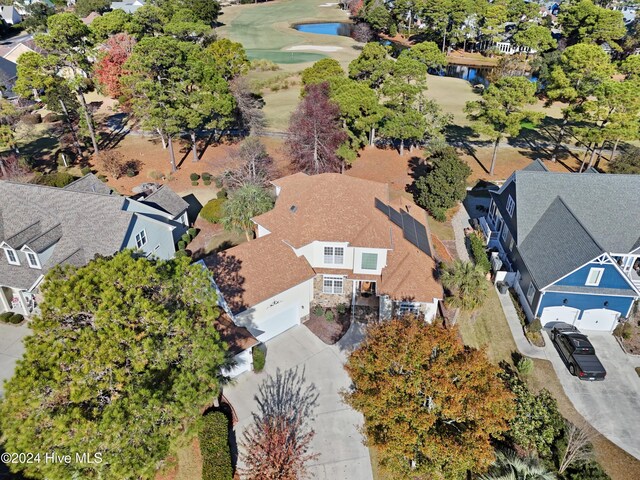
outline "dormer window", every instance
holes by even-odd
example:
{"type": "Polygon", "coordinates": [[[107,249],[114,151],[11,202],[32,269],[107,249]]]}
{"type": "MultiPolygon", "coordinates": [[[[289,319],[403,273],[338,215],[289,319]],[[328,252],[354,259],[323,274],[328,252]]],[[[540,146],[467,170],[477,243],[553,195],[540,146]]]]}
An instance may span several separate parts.
{"type": "Polygon", "coordinates": [[[514,212],[515,204],[515,203],[512,197],[509,194],[507,201],[506,209],[509,215],[512,217],[514,212]]]}
{"type": "Polygon", "coordinates": [[[8,263],[12,265],[20,265],[20,263],[17,254],[15,250],[11,248],[5,248],[5,253],[8,263]]]}
{"type": "Polygon", "coordinates": [[[28,263],[31,268],[35,268],[40,269],[41,267],[38,257],[35,253],[27,251],[26,254],[26,258],[27,256],[28,263]]]}

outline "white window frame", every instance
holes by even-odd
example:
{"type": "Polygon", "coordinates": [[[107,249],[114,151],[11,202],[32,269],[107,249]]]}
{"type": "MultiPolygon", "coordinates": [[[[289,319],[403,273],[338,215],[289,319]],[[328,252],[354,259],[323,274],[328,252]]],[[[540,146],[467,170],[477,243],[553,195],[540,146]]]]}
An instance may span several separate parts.
{"type": "Polygon", "coordinates": [[[324,246],[323,251],[324,263],[327,264],[344,265],[344,247],[328,246],[324,246]]]}
{"type": "Polygon", "coordinates": [[[136,243],[137,248],[140,249],[145,245],[146,245],[148,241],[145,228],[144,230],[143,228],[135,237],[136,243]]]}
{"type": "Polygon", "coordinates": [[[360,265],[361,270],[368,270],[373,271],[378,269],[379,254],[376,252],[364,252],[361,254],[360,265]],[[376,257],[376,263],[375,268],[371,268],[367,267],[364,266],[364,261],[365,255],[375,255],[376,257]]]}
{"type": "Polygon", "coordinates": [[[503,241],[506,242],[508,231],[508,227],[507,229],[506,222],[503,226],[502,230],[501,235],[503,241]]]}
{"type": "Polygon", "coordinates": [[[28,263],[31,268],[41,269],[41,267],[37,254],[34,252],[29,251],[25,251],[25,254],[27,258],[28,263]],[[32,261],[32,256],[33,258],[34,261],[32,261]]]}
{"type": "Polygon", "coordinates": [[[344,294],[344,277],[340,276],[323,276],[323,293],[328,294],[344,294]]]}
{"type": "Polygon", "coordinates": [[[418,315],[420,312],[420,304],[416,302],[399,302],[397,311],[400,316],[409,314],[418,315]]]}
{"type": "Polygon", "coordinates": [[[508,214],[512,217],[514,212],[515,206],[515,202],[512,197],[513,196],[509,195],[507,200],[506,209],[508,214]]]}
{"type": "Polygon", "coordinates": [[[512,237],[509,242],[509,243],[508,247],[510,251],[512,251],[514,246],[514,242],[515,244],[513,237],[512,237]]]}
{"type": "Polygon", "coordinates": [[[527,295],[527,299],[530,304],[534,301],[533,300],[535,293],[535,287],[533,283],[534,282],[531,282],[528,288],[527,295]]]}
{"type": "Polygon", "coordinates": [[[5,252],[5,255],[9,264],[12,265],[20,265],[19,257],[18,256],[17,251],[11,248],[4,248],[5,252]],[[12,255],[14,259],[12,259],[10,255],[12,255]]]}
{"type": "Polygon", "coordinates": [[[588,274],[585,284],[587,286],[599,286],[603,276],[605,268],[591,268],[588,274]],[[595,279],[591,277],[595,275],[595,279]]]}

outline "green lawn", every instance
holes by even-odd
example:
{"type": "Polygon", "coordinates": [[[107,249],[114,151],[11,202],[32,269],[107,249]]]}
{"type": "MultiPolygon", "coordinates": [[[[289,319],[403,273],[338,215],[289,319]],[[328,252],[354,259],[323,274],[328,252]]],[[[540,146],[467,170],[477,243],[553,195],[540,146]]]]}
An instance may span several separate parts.
{"type": "Polygon", "coordinates": [[[485,347],[489,358],[494,364],[504,360],[512,363],[511,353],[517,350],[514,340],[495,289],[491,286],[485,303],[482,308],[475,312],[461,312],[457,322],[464,343],[477,348],[485,347]]]}
{"type": "MultiPolygon", "coordinates": [[[[220,20],[225,24],[217,30],[220,36],[242,43],[250,59],[265,59],[277,63],[282,69],[278,72],[250,72],[249,77],[253,80],[261,80],[285,73],[293,73],[301,71],[317,61],[328,56],[339,61],[345,68],[359,53],[359,44],[349,37],[313,34],[300,32],[292,28],[292,24],[308,22],[341,22],[348,21],[348,14],[336,6],[320,7],[321,2],[317,0],[283,0],[276,2],[269,2],[250,5],[236,5],[224,8],[220,20]],[[337,47],[335,52],[322,52],[314,49],[289,51],[289,47],[302,47],[300,46],[337,47]]],[[[300,87],[297,85],[285,90],[273,91],[264,88],[261,92],[265,101],[264,111],[268,129],[278,131],[286,130],[291,112],[295,109],[299,100],[300,87]]]]}

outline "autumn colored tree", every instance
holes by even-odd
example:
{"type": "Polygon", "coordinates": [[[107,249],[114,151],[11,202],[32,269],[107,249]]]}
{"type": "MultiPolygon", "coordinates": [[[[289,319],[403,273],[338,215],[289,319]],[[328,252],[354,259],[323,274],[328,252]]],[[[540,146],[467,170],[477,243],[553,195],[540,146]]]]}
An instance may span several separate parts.
{"type": "Polygon", "coordinates": [[[113,98],[117,98],[121,96],[123,92],[123,87],[120,80],[124,73],[124,64],[130,56],[136,43],[135,37],[125,33],[119,33],[109,37],[105,43],[103,53],[94,66],[94,71],[95,77],[101,88],[106,94],[113,98]]]}
{"type": "Polygon", "coordinates": [[[485,352],[461,344],[457,327],[445,328],[438,324],[428,324],[424,320],[412,317],[403,317],[369,326],[364,340],[350,356],[345,367],[353,382],[352,388],[344,394],[345,400],[365,416],[365,430],[368,442],[377,448],[383,466],[396,478],[439,478],[455,479],[464,478],[468,471],[479,473],[486,471],[495,459],[491,440],[504,435],[514,414],[514,398],[499,377],[499,368],[488,361],[485,352]]]}
{"type": "Polygon", "coordinates": [[[258,394],[255,398],[260,411],[253,414],[253,423],[243,434],[244,454],[241,459],[245,467],[240,470],[245,480],[295,480],[306,477],[307,472],[306,463],[319,455],[308,453],[311,441],[315,434],[308,424],[316,404],[318,394],[314,384],[306,384],[304,370],[300,375],[297,369],[283,372],[278,369],[275,377],[269,377],[260,385],[258,394]]]}
{"type": "Polygon", "coordinates": [[[123,175],[126,171],[126,163],[121,153],[114,150],[106,150],[99,152],[96,156],[97,160],[104,170],[115,179],[117,179],[123,175]]]}
{"type": "Polygon", "coordinates": [[[347,138],[346,132],[341,128],[339,120],[339,107],[329,100],[329,85],[324,83],[306,86],[306,94],[291,117],[287,140],[285,146],[295,165],[306,173],[315,174],[340,170],[341,160],[337,153],[338,148],[347,138]]]}

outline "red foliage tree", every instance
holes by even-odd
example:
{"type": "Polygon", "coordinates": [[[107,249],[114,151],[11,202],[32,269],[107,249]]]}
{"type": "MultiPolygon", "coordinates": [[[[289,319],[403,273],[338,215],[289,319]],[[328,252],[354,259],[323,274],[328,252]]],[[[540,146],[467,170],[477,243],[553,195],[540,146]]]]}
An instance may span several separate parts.
{"type": "Polygon", "coordinates": [[[310,174],[339,171],[342,162],[337,153],[337,149],[347,138],[347,134],[341,127],[339,119],[339,107],[329,100],[329,86],[327,82],[306,86],[305,96],[291,117],[287,140],[285,146],[295,165],[303,171],[310,174]]]}
{"type": "Polygon", "coordinates": [[[95,76],[103,91],[108,95],[114,98],[120,97],[123,92],[120,79],[124,73],[123,66],[131,54],[135,45],[136,41],[134,37],[125,33],[118,33],[108,39],[105,43],[103,52],[99,59],[96,63],[94,72],[95,76]]]}
{"type": "Polygon", "coordinates": [[[314,384],[306,384],[304,371],[299,375],[297,368],[283,373],[278,369],[275,377],[268,377],[261,385],[256,399],[259,412],[253,414],[254,423],[244,432],[242,446],[244,450],[241,458],[244,468],[238,469],[245,480],[296,480],[308,477],[307,462],[316,459],[318,455],[309,452],[311,441],[315,434],[308,424],[317,403],[318,393],[314,384]]]}

